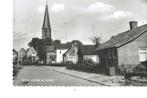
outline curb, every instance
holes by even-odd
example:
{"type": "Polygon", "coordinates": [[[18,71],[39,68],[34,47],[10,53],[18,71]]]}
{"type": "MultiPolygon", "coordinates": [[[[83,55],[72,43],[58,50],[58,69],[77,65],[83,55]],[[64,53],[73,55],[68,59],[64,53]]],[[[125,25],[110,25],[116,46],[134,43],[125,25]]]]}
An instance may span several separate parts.
{"type": "Polygon", "coordinates": [[[86,81],[97,83],[104,86],[109,86],[107,87],[111,86],[115,86],[113,85],[107,84],[100,82],[94,80],[81,77],[74,75],[63,72],[53,69],[53,71],[63,74],[67,75],[78,78],[84,80],[88,80],[86,81]]]}

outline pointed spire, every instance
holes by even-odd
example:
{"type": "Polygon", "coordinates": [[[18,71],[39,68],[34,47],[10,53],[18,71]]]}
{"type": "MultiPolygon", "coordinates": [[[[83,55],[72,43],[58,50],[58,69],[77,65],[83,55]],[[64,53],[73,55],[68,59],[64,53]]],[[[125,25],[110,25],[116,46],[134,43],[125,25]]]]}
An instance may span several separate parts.
{"type": "Polygon", "coordinates": [[[50,25],[49,14],[48,9],[48,5],[46,5],[45,11],[43,24],[42,28],[51,28],[50,25]]]}

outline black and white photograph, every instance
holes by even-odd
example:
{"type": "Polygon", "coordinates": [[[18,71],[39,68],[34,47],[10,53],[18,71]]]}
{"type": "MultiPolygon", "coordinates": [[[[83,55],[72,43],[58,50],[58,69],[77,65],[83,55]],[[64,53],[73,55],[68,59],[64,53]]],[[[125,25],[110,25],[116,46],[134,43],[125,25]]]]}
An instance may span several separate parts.
{"type": "Polygon", "coordinates": [[[13,57],[12,61],[13,69],[12,74],[13,86],[87,86],[96,87],[100,86],[109,87],[136,87],[140,86],[142,87],[147,86],[147,0],[13,0],[13,49],[11,49],[13,57]]]}

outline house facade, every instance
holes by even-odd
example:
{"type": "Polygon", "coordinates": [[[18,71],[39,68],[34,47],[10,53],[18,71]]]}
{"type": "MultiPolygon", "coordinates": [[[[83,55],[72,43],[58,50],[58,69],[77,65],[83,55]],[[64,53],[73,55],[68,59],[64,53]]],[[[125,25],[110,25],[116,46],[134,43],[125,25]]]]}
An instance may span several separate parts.
{"type": "Polygon", "coordinates": [[[130,30],[127,31],[119,34],[113,37],[109,40],[103,44],[98,48],[96,50],[99,56],[100,56],[101,62],[100,62],[105,68],[106,74],[111,75],[115,75],[119,74],[119,71],[121,67],[125,65],[126,66],[130,66],[130,67],[134,66],[134,67],[139,64],[147,61],[147,24],[137,27],[137,23],[136,21],[132,21],[131,23],[130,21],[130,30]]]}
{"type": "Polygon", "coordinates": [[[71,45],[63,44],[59,44],[54,47],[56,47],[55,51],[56,57],[56,63],[63,63],[63,55],[67,50],[71,48],[71,45]]]}
{"type": "Polygon", "coordinates": [[[37,61],[38,59],[39,61],[39,56],[38,58],[36,50],[32,47],[30,47],[30,48],[27,52],[27,58],[31,60],[33,62],[37,61]]]}
{"type": "Polygon", "coordinates": [[[55,57],[56,59],[55,50],[55,46],[53,45],[50,45],[46,46],[46,64],[50,64],[55,63],[55,57]]]}
{"type": "Polygon", "coordinates": [[[75,64],[76,63],[83,63],[85,59],[86,60],[90,60],[89,59],[93,61],[95,63],[99,63],[99,58],[97,54],[95,53],[94,52],[95,48],[94,45],[82,45],[80,46],[74,46],[66,52],[65,51],[64,58],[64,62],[66,63],[67,62],[71,62],[75,64]]]}
{"type": "Polygon", "coordinates": [[[76,63],[78,62],[78,57],[77,53],[78,51],[78,47],[77,46],[73,46],[73,47],[66,52],[65,52],[63,56],[64,56],[64,63],[70,62],[75,64],[76,63]]]}

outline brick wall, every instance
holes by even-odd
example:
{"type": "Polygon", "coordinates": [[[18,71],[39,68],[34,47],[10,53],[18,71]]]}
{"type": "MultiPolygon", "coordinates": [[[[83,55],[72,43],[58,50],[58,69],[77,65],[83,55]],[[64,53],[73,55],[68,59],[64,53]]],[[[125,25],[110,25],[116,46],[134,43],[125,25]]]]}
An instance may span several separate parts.
{"type": "Polygon", "coordinates": [[[118,48],[117,50],[118,54],[118,63],[119,67],[121,65],[136,65],[140,63],[139,58],[139,48],[147,48],[147,32],[145,33],[133,41],[123,46],[118,48]]]}

